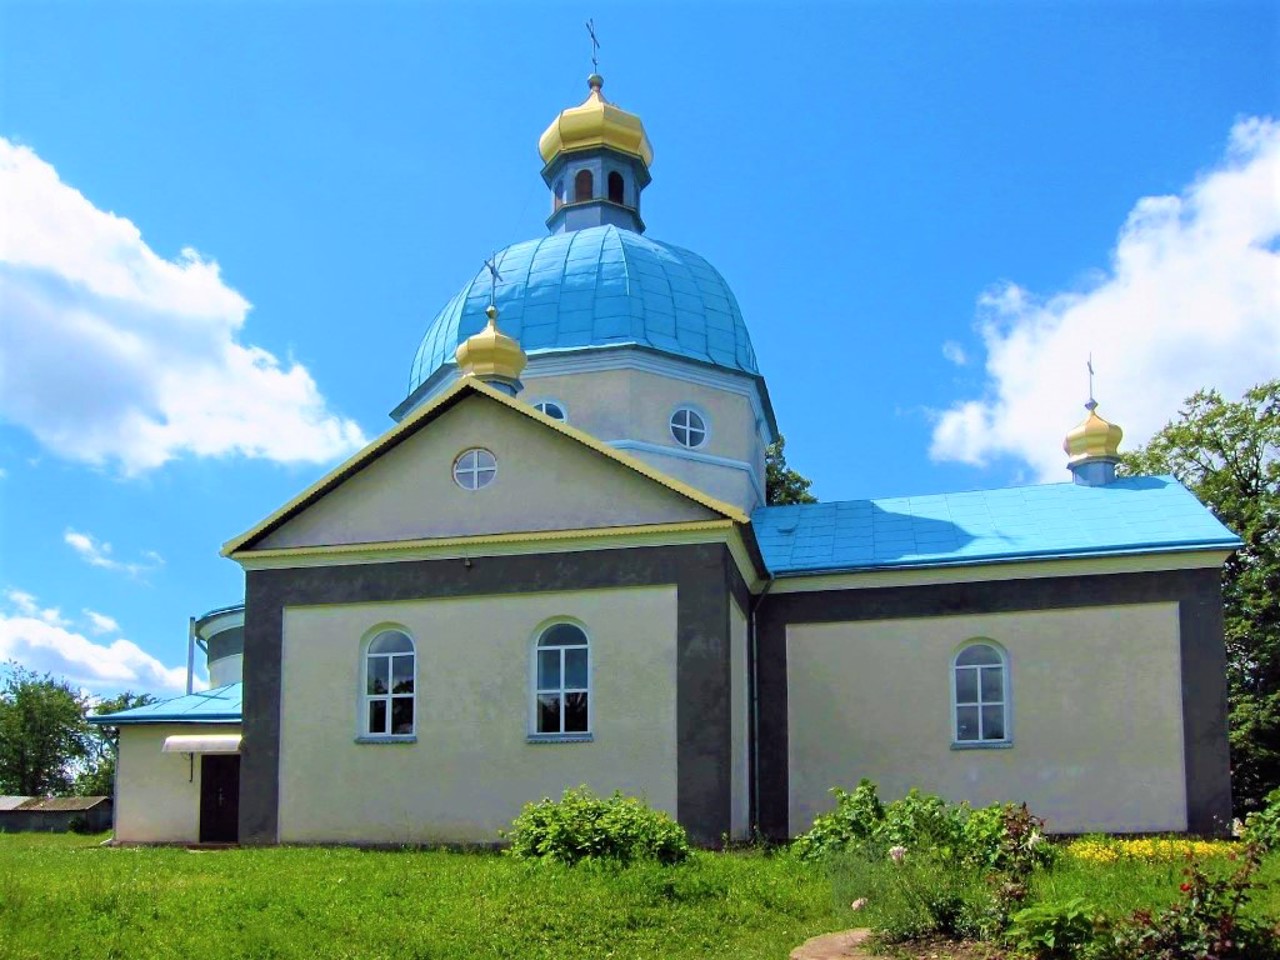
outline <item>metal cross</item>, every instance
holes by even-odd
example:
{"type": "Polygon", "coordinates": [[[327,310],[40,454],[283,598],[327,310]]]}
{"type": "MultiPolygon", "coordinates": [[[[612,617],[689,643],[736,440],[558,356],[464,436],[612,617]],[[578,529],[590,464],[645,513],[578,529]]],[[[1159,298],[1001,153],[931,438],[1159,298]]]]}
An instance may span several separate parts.
{"type": "Polygon", "coordinates": [[[1092,357],[1090,353],[1086,364],[1089,376],[1089,408],[1092,409],[1096,404],[1094,397],[1093,381],[1094,375],[1094,369],[1092,365],[1092,357]]]}
{"type": "Polygon", "coordinates": [[[491,258],[485,260],[484,264],[491,276],[491,291],[490,306],[496,306],[496,283],[501,281],[502,279],[496,264],[496,251],[491,258]]]}
{"type": "Polygon", "coordinates": [[[599,43],[594,30],[593,18],[588,20],[585,24],[589,34],[592,46],[592,55],[593,73],[598,73],[598,55],[599,43]]]}

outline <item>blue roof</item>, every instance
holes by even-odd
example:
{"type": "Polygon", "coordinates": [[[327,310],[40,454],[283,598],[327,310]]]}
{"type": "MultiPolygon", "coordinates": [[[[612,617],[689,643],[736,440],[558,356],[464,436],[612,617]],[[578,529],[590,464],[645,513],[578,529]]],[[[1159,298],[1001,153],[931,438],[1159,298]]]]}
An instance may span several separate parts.
{"type": "Polygon", "coordinates": [[[113,725],[172,722],[195,723],[221,723],[240,722],[242,715],[242,683],[234,683],[204,691],[190,694],[111,714],[87,716],[88,722],[113,725]]]}
{"type": "Polygon", "coordinates": [[[765,564],[775,577],[793,574],[1205,549],[1234,549],[1242,542],[1173,477],[1134,477],[1097,487],[1065,483],[924,496],[757,508],[751,519],[765,564]]]}
{"type": "MultiPolygon", "coordinates": [[[[501,330],[517,339],[527,354],[626,345],[636,345],[758,376],[756,357],[736,299],[722,276],[698,254],[607,224],[510,245],[496,256],[502,279],[495,290],[501,330]]],[[[452,362],[459,343],[484,328],[490,297],[490,274],[483,266],[433,320],[422,340],[413,363],[409,387],[410,394],[444,365],[452,362]]]]}

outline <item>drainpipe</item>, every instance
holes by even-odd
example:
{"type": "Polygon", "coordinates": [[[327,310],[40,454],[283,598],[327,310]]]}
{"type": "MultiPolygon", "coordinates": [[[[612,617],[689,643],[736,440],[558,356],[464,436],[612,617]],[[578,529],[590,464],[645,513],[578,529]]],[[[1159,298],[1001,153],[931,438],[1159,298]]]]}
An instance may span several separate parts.
{"type": "Polygon", "coordinates": [[[759,676],[758,613],[775,580],[771,577],[765,580],[763,589],[751,606],[750,626],[751,634],[751,718],[752,750],[751,777],[752,807],[750,821],[754,830],[759,832],[760,804],[760,776],[759,772],[760,742],[759,676]]]}
{"type": "Polygon", "coordinates": [[[190,695],[193,691],[193,682],[194,656],[196,632],[196,619],[193,615],[189,620],[187,663],[186,695],[190,695]]]}

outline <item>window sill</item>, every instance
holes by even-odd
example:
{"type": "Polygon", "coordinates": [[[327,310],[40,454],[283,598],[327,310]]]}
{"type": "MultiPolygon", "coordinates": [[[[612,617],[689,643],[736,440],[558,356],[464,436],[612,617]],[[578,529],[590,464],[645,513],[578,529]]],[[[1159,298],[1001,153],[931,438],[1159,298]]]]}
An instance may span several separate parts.
{"type": "Polygon", "coordinates": [[[356,744],[412,744],[417,742],[417,735],[405,735],[393,736],[389,735],[377,736],[372,736],[364,735],[355,737],[356,744]]]}
{"type": "Polygon", "coordinates": [[[994,741],[953,741],[951,745],[951,750],[974,750],[1011,749],[1014,745],[1012,740],[1002,740],[994,741]]]}
{"type": "Polygon", "coordinates": [[[533,744],[581,743],[593,742],[593,733],[572,733],[570,734],[529,734],[526,739],[526,743],[533,744]]]}

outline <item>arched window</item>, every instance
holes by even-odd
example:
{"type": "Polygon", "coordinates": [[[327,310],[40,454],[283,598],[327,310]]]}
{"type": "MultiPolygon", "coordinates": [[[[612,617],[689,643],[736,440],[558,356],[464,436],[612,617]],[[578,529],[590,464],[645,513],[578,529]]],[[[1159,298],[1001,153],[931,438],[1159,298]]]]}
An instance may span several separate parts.
{"type": "Polygon", "coordinates": [[[535,651],[535,677],[534,734],[587,734],[589,730],[589,645],[586,633],[573,623],[556,623],[546,628],[539,636],[535,651]]]}
{"type": "Polygon", "coordinates": [[[696,448],[702,446],[707,436],[707,429],[706,422],[700,414],[688,407],[681,407],[672,414],[670,421],[670,428],[673,438],[682,446],[689,448],[696,448]]]}
{"type": "Polygon", "coordinates": [[[954,741],[959,744],[1009,743],[1009,694],[1007,662],[1002,652],[990,643],[974,643],[963,648],[956,656],[953,663],[954,699],[954,741]]]}
{"type": "Polygon", "coordinates": [[[593,199],[594,195],[594,186],[593,175],[590,170],[584,169],[578,172],[575,176],[574,183],[574,198],[575,202],[580,202],[593,199]]]}
{"type": "Polygon", "coordinates": [[[376,737],[412,736],[415,731],[416,656],[413,642],[407,634],[399,630],[390,629],[379,632],[369,643],[364,658],[364,698],[362,729],[365,735],[376,737]]]}
{"type": "Polygon", "coordinates": [[[556,420],[564,422],[568,419],[563,404],[553,400],[544,400],[534,404],[535,409],[556,420]]]}
{"type": "Polygon", "coordinates": [[[564,182],[562,178],[555,182],[553,193],[554,195],[554,209],[558,210],[564,203],[564,182]]]}
{"type": "Polygon", "coordinates": [[[608,174],[607,183],[607,191],[609,201],[620,205],[624,204],[624,180],[621,174],[616,171],[613,171],[608,174]]]}

